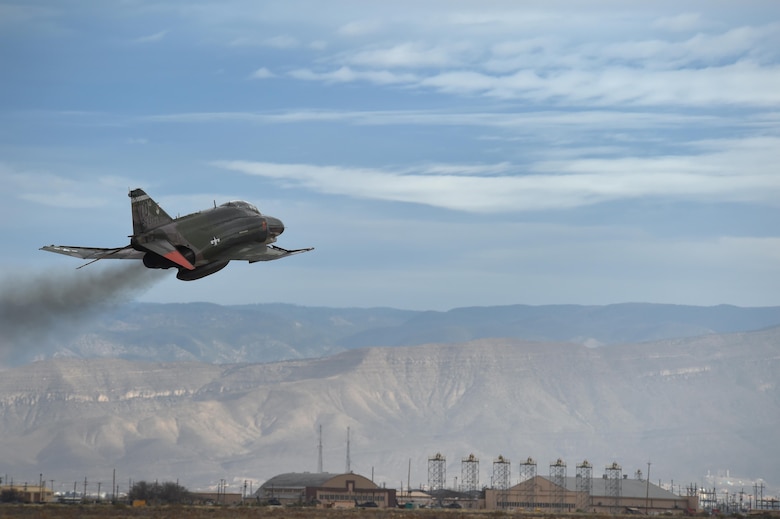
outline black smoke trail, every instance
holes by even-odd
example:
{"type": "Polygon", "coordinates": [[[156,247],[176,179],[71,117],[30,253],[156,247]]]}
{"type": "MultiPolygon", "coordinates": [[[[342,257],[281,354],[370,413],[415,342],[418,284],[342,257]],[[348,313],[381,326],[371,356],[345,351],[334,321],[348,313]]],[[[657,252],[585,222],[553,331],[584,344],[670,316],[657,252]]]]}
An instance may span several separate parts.
{"type": "Polygon", "coordinates": [[[98,266],[77,270],[61,270],[31,273],[20,273],[14,276],[6,274],[0,281],[0,361],[12,360],[21,356],[29,356],[30,350],[40,350],[51,340],[56,339],[58,333],[66,334],[77,325],[81,324],[124,302],[128,302],[150,288],[155,283],[165,277],[163,272],[149,270],[138,262],[124,262],[120,265],[98,266]]]}

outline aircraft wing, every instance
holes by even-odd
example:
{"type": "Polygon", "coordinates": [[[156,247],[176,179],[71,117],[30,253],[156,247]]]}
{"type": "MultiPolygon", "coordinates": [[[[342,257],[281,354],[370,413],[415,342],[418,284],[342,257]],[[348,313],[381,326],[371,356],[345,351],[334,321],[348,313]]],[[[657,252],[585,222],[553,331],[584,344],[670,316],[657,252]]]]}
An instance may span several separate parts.
{"type": "Polygon", "coordinates": [[[144,252],[137,251],[128,245],[128,246],[117,248],[99,248],[51,245],[39,248],[42,250],[61,254],[88,260],[111,259],[143,259],[144,252]]]}
{"type": "Polygon", "coordinates": [[[308,248],[292,250],[288,250],[274,245],[250,244],[246,244],[232,249],[221,256],[221,259],[230,260],[244,260],[252,263],[260,261],[267,261],[279,259],[289,256],[313,250],[313,248],[308,248]]]}

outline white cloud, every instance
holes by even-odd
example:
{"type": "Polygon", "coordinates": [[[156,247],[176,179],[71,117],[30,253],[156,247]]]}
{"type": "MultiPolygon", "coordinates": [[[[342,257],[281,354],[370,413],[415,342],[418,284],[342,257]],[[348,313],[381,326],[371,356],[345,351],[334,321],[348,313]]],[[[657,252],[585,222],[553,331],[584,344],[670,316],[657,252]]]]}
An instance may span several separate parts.
{"type": "MultiPolygon", "coordinates": [[[[772,165],[780,161],[780,139],[761,139],[754,141],[719,142],[722,149],[694,155],[643,158],[581,159],[537,162],[521,172],[505,163],[483,166],[436,165],[401,171],[302,164],[283,164],[241,161],[219,161],[212,164],[224,169],[275,179],[284,187],[301,187],[322,193],[421,204],[468,212],[519,212],[572,208],[615,200],[656,197],[696,200],[776,203],[780,198],[780,176],[774,174],[772,165]]],[[[714,148],[718,143],[702,143],[702,148],[714,148]]]]}
{"type": "MultiPolygon", "coordinates": [[[[744,130],[770,131],[777,128],[780,123],[780,113],[760,111],[750,114],[740,114],[737,118],[730,114],[718,115],[656,111],[625,110],[604,110],[567,111],[559,110],[480,112],[469,112],[426,110],[399,110],[377,111],[298,110],[274,112],[213,112],[177,113],[143,116],[135,120],[139,122],[197,124],[218,123],[288,124],[314,122],[335,122],[358,125],[380,125],[465,126],[501,130],[501,135],[481,136],[477,139],[507,140],[526,139],[529,134],[539,135],[543,132],[554,132],[558,134],[591,134],[594,128],[602,128],[616,139],[630,144],[639,138],[627,134],[620,136],[623,132],[643,132],[675,130],[686,128],[732,129],[736,126],[744,130]]],[[[556,149],[555,153],[570,153],[566,150],[556,149]]],[[[655,136],[653,140],[662,141],[663,137],[655,136]]],[[[640,139],[647,143],[648,135],[640,139]]]]}
{"type": "Polygon", "coordinates": [[[540,75],[532,71],[519,71],[513,74],[497,76],[478,72],[445,72],[424,78],[416,85],[448,93],[467,95],[482,95],[504,99],[524,99],[529,101],[582,106],[662,105],[707,106],[714,104],[737,104],[751,106],[776,106],[780,101],[780,66],[761,66],[751,61],[743,61],[732,65],[694,69],[655,71],[625,67],[612,67],[599,70],[566,70],[540,75]]]}
{"type": "Polygon", "coordinates": [[[416,172],[428,175],[457,175],[478,176],[495,175],[509,172],[514,169],[510,163],[506,162],[496,164],[482,165],[446,164],[431,164],[423,166],[412,171],[410,173],[416,172]]]}
{"type": "Polygon", "coordinates": [[[254,72],[251,76],[251,78],[258,79],[264,79],[276,77],[275,74],[265,67],[261,67],[254,72]]]}
{"type": "Polygon", "coordinates": [[[119,190],[123,191],[132,181],[110,176],[78,180],[42,171],[22,169],[4,164],[0,164],[0,181],[5,187],[3,195],[45,206],[72,209],[102,207],[118,199],[116,195],[119,190]]]}
{"type": "Polygon", "coordinates": [[[50,191],[38,192],[23,193],[19,195],[20,199],[24,200],[45,206],[69,209],[86,209],[102,207],[108,204],[106,197],[98,197],[86,195],[82,193],[77,193],[65,191],[62,192],[50,191]]]}
{"type": "Polygon", "coordinates": [[[348,22],[338,27],[336,32],[341,35],[350,37],[357,36],[362,36],[374,34],[381,31],[382,25],[378,20],[369,20],[356,20],[348,22]]]}
{"type": "Polygon", "coordinates": [[[392,35],[383,36],[383,42],[341,50],[313,66],[298,67],[289,74],[293,79],[331,83],[366,82],[376,84],[418,88],[456,96],[483,97],[572,106],[707,106],[722,104],[753,106],[774,106],[780,101],[780,51],[780,23],[769,20],[761,25],[732,27],[718,32],[679,33],[670,38],[660,39],[646,30],[639,34],[606,33],[587,39],[578,33],[539,34],[537,30],[524,31],[522,38],[503,32],[478,38],[451,34],[418,34],[416,39],[394,40],[392,35]],[[322,62],[334,64],[330,69],[323,68],[322,62]]]}
{"type": "Polygon", "coordinates": [[[466,49],[463,45],[435,46],[420,42],[405,42],[390,47],[359,51],[345,58],[346,63],[373,68],[405,68],[444,67],[462,64],[462,59],[458,56],[466,49]]]}
{"type": "Polygon", "coordinates": [[[133,43],[143,44],[144,43],[150,43],[160,41],[168,34],[168,30],[163,30],[156,33],[140,37],[133,40],[133,43]]]}
{"type": "Polygon", "coordinates": [[[0,180],[6,188],[5,193],[14,193],[20,190],[29,190],[44,187],[55,190],[59,190],[70,187],[74,184],[70,179],[35,170],[22,169],[6,164],[0,163],[0,180]]]}
{"type": "Polygon", "coordinates": [[[264,41],[265,44],[272,47],[282,49],[289,49],[294,48],[299,46],[299,43],[297,39],[291,36],[287,35],[280,35],[268,39],[264,41]]]}
{"type": "Polygon", "coordinates": [[[280,35],[268,38],[264,36],[259,38],[257,35],[251,35],[249,36],[240,36],[230,40],[229,45],[235,47],[255,47],[253,46],[268,47],[283,50],[295,49],[301,46],[300,41],[295,37],[288,35],[280,35]]]}
{"type": "Polygon", "coordinates": [[[673,32],[687,32],[703,28],[705,25],[702,15],[699,13],[684,13],[676,15],[662,17],[657,19],[652,23],[652,27],[658,29],[673,32]]]}
{"type": "Polygon", "coordinates": [[[380,22],[380,15],[338,23],[332,30],[343,36],[376,35],[369,45],[362,38],[344,39],[333,45],[333,55],[299,66],[289,75],[294,79],[332,83],[367,82],[381,85],[414,86],[450,95],[523,100],[534,103],[583,106],[630,105],[708,105],[721,103],[754,106],[777,105],[780,26],[772,17],[750,25],[723,18],[728,14],[714,12],[714,21],[697,12],[678,12],[660,6],[645,12],[619,9],[612,2],[590,9],[568,6],[566,19],[553,7],[537,4],[523,6],[499,3],[478,11],[467,3],[456,3],[448,13],[433,17],[426,7],[408,9],[380,22]],[[332,64],[330,69],[323,68],[324,63],[332,64]],[[413,76],[404,72],[415,69],[413,76]]]}
{"type": "Polygon", "coordinates": [[[300,69],[294,70],[289,73],[290,77],[303,80],[314,81],[322,81],[328,83],[342,83],[358,81],[365,81],[382,85],[414,82],[418,79],[414,74],[372,70],[364,71],[357,71],[349,67],[344,66],[336,70],[322,73],[313,71],[309,69],[300,69]]]}
{"type": "Polygon", "coordinates": [[[60,12],[51,8],[38,6],[6,3],[0,4],[0,24],[6,25],[9,24],[19,24],[44,19],[48,19],[58,16],[60,12]]]}

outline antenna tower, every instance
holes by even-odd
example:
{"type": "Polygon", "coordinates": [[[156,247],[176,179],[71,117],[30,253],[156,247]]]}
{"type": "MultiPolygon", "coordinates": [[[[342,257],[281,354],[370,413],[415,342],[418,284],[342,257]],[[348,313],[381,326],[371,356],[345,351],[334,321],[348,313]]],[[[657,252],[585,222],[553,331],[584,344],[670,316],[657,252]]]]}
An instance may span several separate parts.
{"type": "Polygon", "coordinates": [[[428,486],[431,491],[438,490],[443,490],[446,480],[446,459],[440,452],[435,455],[428,458],[428,486]]]}
{"type": "Polygon", "coordinates": [[[492,482],[493,488],[499,490],[498,494],[498,508],[504,508],[507,506],[508,496],[508,491],[511,479],[511,467],[510,460],[505,458],[501,454],[493,461],[493,471],[492,482]]]}
{"type": "Polygon", "coordinates": [[[526,482],[521,488],[523,506],[530,509],[533,509],[535,504],[535,480],[537,473],[537,462],[530,457],[529,456],[526,461],[520,464],[520,483],[526,482]]]}
{"type": "Polygon", "coordinates": [[[592,477],[593,467],[586,459],[581,464],[576,465],[576,471],[577,509],[586,512],[590,512],[591,505],[592,485],[592,477]]]}
{"type": "Polygon", "coordinates": [[[478,476],[479,472],[479,460],[472,453],[467,457],[462,459],[462,466],[461,483],[463,492],[470,492],[478,490],[479,480],[478,476]]]}
{"type": "Polygon", "coordinates": [[[322,474],[323,470],[323,454],[322,431],[322,425],[320,424],[318,428],[318,459],[317,472],[322,474]]]}
{"type": "Polygon", "coordinates": [[[613,464],[606,467],[606,491],[607,497],[613,499],[613,508],[612,513],[615,514],[620,512],[620,503],[622,480],[622,468],[617,462],[613,462],[613,464]]]}
{"type": "Polygon", "coordinates": [[[510,483],[510,476],[511,468],[510,460],[500,455],[493,461],[493,476],[492,478],[493,488],[500,490],[508,490],[510,483]]]}
{"type": "Polygon", "coordinates": [[[555,463],[550,464],[550,480],[553,485],[552,504],[558,511],[562,511],[564,506],[566,470],[566,463],[559,457],[555,463]]]}

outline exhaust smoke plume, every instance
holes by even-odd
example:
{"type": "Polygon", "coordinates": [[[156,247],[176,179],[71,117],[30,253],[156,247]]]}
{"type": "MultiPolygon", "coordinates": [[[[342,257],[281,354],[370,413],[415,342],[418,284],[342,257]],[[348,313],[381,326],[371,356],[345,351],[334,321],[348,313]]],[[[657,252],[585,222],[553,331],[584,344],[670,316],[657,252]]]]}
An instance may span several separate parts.
{"type": "Polygon", "coordinates": [[[15,277],[7,276],[0,281],[0,361],[12,361],[22,356],[29,356],[31,350],[37,351],[46,346],[48,341],[55,338],[56,331],[66,336],[68,330],[118,304],[132,299],[149,288],[164,277],[163,271],[153,271],[136,262],[131,262],[122,265],[94,266],[80,270],[62,270],[22,274],[15,277]]]}

